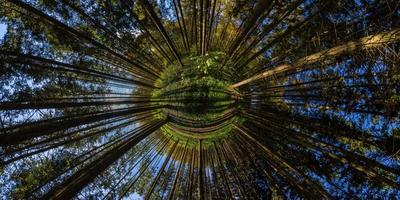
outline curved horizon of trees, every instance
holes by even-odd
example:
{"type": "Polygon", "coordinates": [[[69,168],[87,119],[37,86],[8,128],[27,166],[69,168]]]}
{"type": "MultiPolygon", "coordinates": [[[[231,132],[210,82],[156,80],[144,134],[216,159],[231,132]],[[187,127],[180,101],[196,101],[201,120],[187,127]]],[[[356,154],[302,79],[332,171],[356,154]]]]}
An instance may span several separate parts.
{"type": "Polygon", "coordinates": [[[262,0],[236,1],[218,0],[85,0],[1,0],[0,5],[0,23],[6,25],[7,30],[0,42],[0,196],[5,199],[275,199],[400,199],[400,3],[396,0],[352,0],[334,1],[312,0],[262,0]]]}

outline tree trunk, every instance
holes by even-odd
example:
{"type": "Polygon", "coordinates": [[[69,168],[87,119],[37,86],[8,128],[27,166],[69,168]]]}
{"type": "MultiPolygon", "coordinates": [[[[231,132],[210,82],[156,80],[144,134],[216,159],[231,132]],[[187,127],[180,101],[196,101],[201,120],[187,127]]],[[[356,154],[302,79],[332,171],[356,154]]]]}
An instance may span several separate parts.
{"type": "Polygon", "coordinates": [[[375,48],[400,40],[400,27],[389,32],[382,33],[374,35],[368,36],[362,38],[357,41],[352,41],[311,55],[299,59],[292,64],[283,64],[276,67],[272,69],[268,69],[261,73],[253,76],[249,78],[234,84],[229,88],[233,89],[248,84],[254,81],[269,77],[279,73],[281,73],[298,70],[303,70],[307,66],[315,63],[329,58],[333,58],[351,53],[360,50],[375,48]]]}
{"type": "Polygon", "coordinates": [[[136,133],[131,137],[125,141],[119,144],[108,152],[104,154],[84,168],[78,171],[73,175],[67,179],[57,187],[47,193],[42,199],[69,199],[73,197],[89,183],[94,180],[94,178],[105,170],[113,163],[143,139],[155,131],[167,122],[165,121],[157,121],[153,122],[149,128],[142,130],[136,133]]]}

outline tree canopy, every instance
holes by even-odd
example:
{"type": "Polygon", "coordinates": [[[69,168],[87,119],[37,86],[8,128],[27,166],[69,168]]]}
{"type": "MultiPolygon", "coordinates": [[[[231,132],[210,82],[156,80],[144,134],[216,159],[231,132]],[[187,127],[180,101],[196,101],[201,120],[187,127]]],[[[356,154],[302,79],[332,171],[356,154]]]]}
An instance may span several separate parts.
{"type": "Polygon", "coordinates": [[[0,39],[0,195],[5,199],[289,199],[400,199],[400,0],[347,0],[335,1],[313,0],[91,0],[0,0],[0,24],[7,29],[0,39]]]}

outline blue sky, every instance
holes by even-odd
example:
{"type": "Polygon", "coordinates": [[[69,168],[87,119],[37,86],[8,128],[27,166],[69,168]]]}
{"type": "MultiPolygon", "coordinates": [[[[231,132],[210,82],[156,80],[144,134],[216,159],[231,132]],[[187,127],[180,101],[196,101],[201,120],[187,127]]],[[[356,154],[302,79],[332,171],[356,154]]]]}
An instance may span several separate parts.
{"type": "Polygon", "coordinates": [[[6,24],[2,23],[0,23],[0,39],[2,39],[6,32],[7,28],[6,24]]]}

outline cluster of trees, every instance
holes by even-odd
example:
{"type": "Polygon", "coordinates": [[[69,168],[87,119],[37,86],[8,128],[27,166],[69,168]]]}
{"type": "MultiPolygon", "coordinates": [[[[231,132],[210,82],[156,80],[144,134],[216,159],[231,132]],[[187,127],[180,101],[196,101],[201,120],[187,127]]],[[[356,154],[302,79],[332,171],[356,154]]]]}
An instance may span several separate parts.
{"type": "Polygon", "coordinates": [[[0,23],[6,24],[7,30],[4,38],[0,40],[0,196],[12,199],[63,199],[74,198],[119,199],[140,196],[147,199],[223,199],[228,198],[297,199],[365,198],[369,199],[400,198],[400,54],[400,3],[396,0],[353,0],[333,1],[311,0],[252,0],[248,1],[204,0],[174,0],[166,1],[144,0],[58,0],[2,0],[0,4],[0,23]]]}

